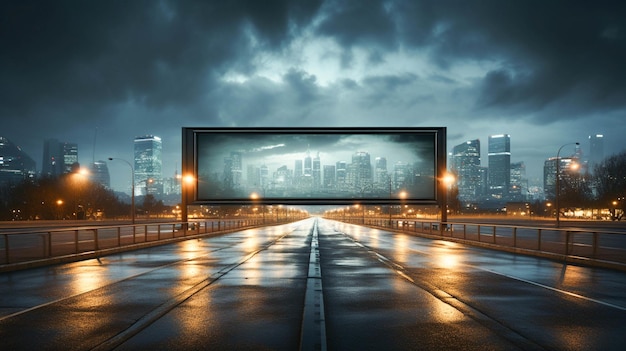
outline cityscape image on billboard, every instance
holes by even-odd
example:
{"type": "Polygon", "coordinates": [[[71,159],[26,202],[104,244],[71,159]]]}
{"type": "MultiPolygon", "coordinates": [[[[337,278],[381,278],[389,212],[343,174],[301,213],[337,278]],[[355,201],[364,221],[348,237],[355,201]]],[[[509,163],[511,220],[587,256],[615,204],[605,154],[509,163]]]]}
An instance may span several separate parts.
{"type": "Polygon", "coordinates": [[[439,150],[443,129],[262,129],[190,129],[183,134],[193,139],[194,163],[196,174],[195,202],[297,202],[301,203],[338,202],[435,202],[437,198],[437,178],[439,150]]]}

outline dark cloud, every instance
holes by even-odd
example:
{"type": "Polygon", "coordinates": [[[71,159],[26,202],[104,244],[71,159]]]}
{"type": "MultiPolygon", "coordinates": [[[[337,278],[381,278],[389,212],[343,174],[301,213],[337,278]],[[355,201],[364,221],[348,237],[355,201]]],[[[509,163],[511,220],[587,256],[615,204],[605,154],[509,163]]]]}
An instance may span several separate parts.
{"type": "MultiPolygon", "coordinates": [[[[428,123],[459,128],[488,121],[488,128],[474,127],[478,130],[507,129],[507,124],[495,125],[493,121],[524,120],[529,128],[568,120],[591,128],[595,125],[584,120],[601,118],[605,126],[621,122],[626,108],[626,5],[621,1],[598,0],[514,1],[403,0],[237,1],[112,0],[102,1],[61,0],[57,1],[9,0],[0,2],[0,112],[3,136],[24,147],[38,163],[43,139],[53,137],[81,144],[81,150],[90,150],[96,128],[99,147],[107,154],[131,154],[133,137],[148,134],[160,135],[169,145],[164,155],[179,158],[180,126],[244,126],[416,125],[428,123]],[[335,81],[302,65],[311,57],[300,58],[293,52],[320,38],[326,40],[318,53],[330,72],[339,71],[335,81]],[[245,77],[241,81],[224,78],[234,72],[245,77]],[[258,71],[279,66],[279,70],[263,76],[258,71]],[[279,65],[268,64],[275,56],[283,60],[279,65]],[[427,67],[408,65],[412,59],[427,67]],[[387,71],[390,62],[402,62],[387,71]],[[408,60],[394,61],[400,55],[408,60]]],[[[475,138],[474,130],[450,131],[449,136],[475,138]]]]}
{"type": "MultiPolygon", "coordinates": [[[[540,118],[569,118],[585,114],[591,109],[624,109],[626,105],[626,70],[622,64],[626,59],[626,27],[623,20],[626,16],[626,4],[618,1],[601,1],[591,3],[587,1],[483,1],[476,3],[471,2],[437,1],[428,6],[437,21],[431,24],[430,38],[421,42],[434,48],[433,59],[444,66],[460,60],[500,61],[503,67],[487,74],[479,87],[482,91],[476,105],[481,108],[494,108],[510,112],[540,112],[545,109],[550,110],[540,118]],[[558,115],[548,108],[564,100],[576,103],[566,114],[558,115]]],[[[417,28],[417,37],[423,37],[424,29],[417,28]]]]}

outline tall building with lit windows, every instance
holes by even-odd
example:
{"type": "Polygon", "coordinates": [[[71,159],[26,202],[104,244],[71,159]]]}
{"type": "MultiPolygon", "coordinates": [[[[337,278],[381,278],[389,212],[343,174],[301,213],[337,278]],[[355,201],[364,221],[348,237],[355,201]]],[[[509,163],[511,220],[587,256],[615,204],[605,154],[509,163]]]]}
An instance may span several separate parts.
{"type": "Polygon", "coordinates": [[[499,135],[491,135],[488,139],[488,189],[490,197],[496,200],[507,200],[510,184],[511,166],[510,135],[506,134],[501,134],[499,135]]]}
{"type": "Polygon", "coordinates": [[[478,201],[482,194],[483,185],[482,184],[482,178],[480,170],[481,166],[480,143],[479,139],[470,140],[458,145],[454,146],[451,158],[451,170],[455,173],[458,191],[458,196],[459,200],[465,203],[478,201]]]}
{"type": "Polygon", "coordinates": [[[16,184],[26,179],[34,179],[36,171],[35,166],[35,161],[30,157],[19,147],[6,138],[0,136],[0,199],[5,192],[1,191],[2,187],[16,184]]]}
{"type": "Polygon", "coordinates": [[[72,166],[78,162],[78,146],[76,143],[60,142],[56,139],[46,139],[44,142],[42,167],[41,174],[45,177],[55,177],[72,171],[72,166]]]}
{"type": "MultiPolygon", "coordinates": [[[[544,161],[544,191],[546,200],[554,201],[556,196],[557,159],[556,157],[552,157],[544,161]]],[[[559,177],[561,190],[563,190],[565,184],[571,183],[572,175],[576,173],[579,169],[578,164],[579,159],[576,157],[559,157],[559,177]]]]}
{"type": "Polygon", "coordinates": [[[91,165],[90,176],[91,180],[98,183],[107,188],[110,188],[110,176],[107,164],[105,161],[100,160],[92,163],[91,165]]]}
{"type": "Polygon", "coordinates": [[[162,195],[162,158],[161,154],[162,150],[162,142],[160,137],[151,135],[148,135],[134,138],[134,160],[135,182],[135,195],[144,195],[148,194],[157,195],[162,195]]]}
{"type": "Polygon", "coordinates": [[[589,151],[590,149],[588,160],[588,170],[593,173],[595,166],[602,162],[604,158],[604,138],[602,134],[589,135],[589,151]]]}

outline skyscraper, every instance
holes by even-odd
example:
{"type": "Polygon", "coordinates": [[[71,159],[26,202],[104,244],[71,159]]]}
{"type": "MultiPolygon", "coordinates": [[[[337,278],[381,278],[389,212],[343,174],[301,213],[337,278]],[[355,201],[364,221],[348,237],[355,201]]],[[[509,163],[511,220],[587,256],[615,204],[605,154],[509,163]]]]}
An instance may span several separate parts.
{"type": "Polygon", "coordinates": [[[321,168],[321,162],[319,153],[318,151],[316,155],[313,159],[312,166],[313,188],[319,188],[321,184],[322,179],[321,168]]]}
{"type": "Polygon", "coordinates": [[[95,161],[91,166],[90,176],[93,181],[98,183],[102,185],[107,188],[111,187],[110,186],[110,176],[107,164],[105,161],[95,161]]]}
{"type": "Polygon", "coordinates": [[[519,202],[527,200],[528,188],[528,182],[526,178],[526,168],[524,162],[511,163],[511,172],[509,194],[509,201],[519,202]]]}
{"type": "Polygon", "coordinates": [[[588,170],[593,173],[596,165],[603,161],[604,157],[604,139],[602,134],[589,135],[590,149],[588,163],[588,170]]]}
{"type": "Polygon", "coordinates": [[[390,180],[388,175],[387,162],[386,157],[376,157],[375,160],[374,172],[374,176],[375,188],[380,191],[380,190],[384,190],[389,188],[389,184],[390,180]]]}
{"type": "Polygon", "coordinates": [[[41,175],[45,177],[56,177],[62,174],[71,172],[73,165],[78,163],[78,147],[76,143],[60,142],[56,139],[47,139],[44,142],[43,158],[41,175]]]}
{"type": "MultiPolygon", "coordinates": [[[[554,201],[556,197],[556,186],[557,158],[553,157],[548,159],[544,163],[544,192],[547,200],[554,201]]],[[[573,167],[573,165],[578,165],[578,158],[574,156],[575,157],[559,157],[559,177],[561,190],[563,190],[565,184],[571,183],[573,174],[577,172],[579,168],[577,167],[573,167]]]]}
{"type": "Polygon", "coordinates": [[[18,147],[6,138],[0,136],[0,186],[15,184],[27,179],[34,178],[36,172],[35,165],[35,161],[31,158],[18,147]]]}
{"type": "Polygon", "coordinates": [[[480,142],[477,138],[455,146],[453,149],[451,160],[451,168],[456,175],[456,180],[459,194],[458,197],[461,202],[472,202],[480,200],[482,186],[481,182],[482,180],[480,170],[481,165],[480,152],[480,142]]]}
{"type": "Polygon", "coordinates": [[[510,147],[510,135],[506,134],[502,134],[498,135],[493,135],[488,137],[488,175],[489,195],[494,199],[503,200],[507,199],[510,183],[510,160],[511,156],[510,147]]]}
{"type": "Polygon", "coordinates": [[[135,195],[145,195],[147,194],[158,195],[162,194],[162,161],[161,156],[162,142],[160,137],[151,135],[134,138],[134,160],[135,182],[135,195]]]}
{"type": "Polygon", "coordinates": [[[359,151],[354,153],[352,157],[352,162],[351,166],[348,171],[348,176],[350,184],[356,192],[363,192],[369,190],[371,191],[372,180],[372,170],[370,158],[370,154],[366,152],[359,151]]]}

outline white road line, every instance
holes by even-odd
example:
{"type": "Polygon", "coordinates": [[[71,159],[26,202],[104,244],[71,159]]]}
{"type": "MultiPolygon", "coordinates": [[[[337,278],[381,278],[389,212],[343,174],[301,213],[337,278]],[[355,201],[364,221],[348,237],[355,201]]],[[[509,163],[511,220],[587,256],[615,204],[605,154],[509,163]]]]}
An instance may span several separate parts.
{"type": "Polygon", "coordinates": [[[321,273],[319,250],[318,232],[317,219],[313,225],[308,273],[303,316],[301,331],[300,350],[320,350],[324,351],[327,349],[324,307],[321,273]]]}
{"type": "Polygon", "coordinates": [[[488,269],[469,265],[468,266],[505,277],[523,282],[543,288],[577,298],[596,303],[609,307],[624,311],[626,311],[626,307],[624,307],[581,295],[576,293],[571,292],[557,288],[546,285],[529,280],[518,277],[513,276],[488,269]]]}

